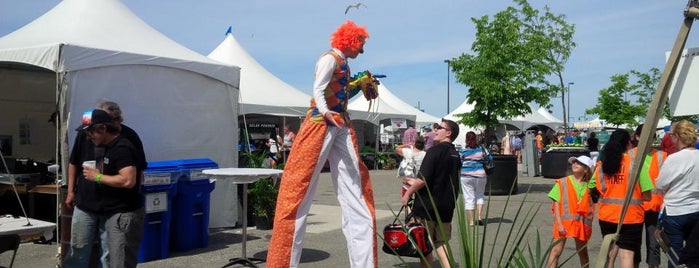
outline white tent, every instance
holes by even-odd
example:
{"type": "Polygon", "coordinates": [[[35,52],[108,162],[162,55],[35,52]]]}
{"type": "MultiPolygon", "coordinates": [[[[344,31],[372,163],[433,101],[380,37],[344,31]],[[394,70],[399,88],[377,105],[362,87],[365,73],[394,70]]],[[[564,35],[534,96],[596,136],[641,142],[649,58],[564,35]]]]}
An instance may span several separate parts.
{"type": "Polygon", "coordinates": [[[354,97],[357,98],[349,103],[348,108],[353,110],[364,111],[370,110],[372,112],[377,115],[384,115],[381,120],[385,118],[404,118],[416,122],[416,125],[422,125],[435,123],[440,121],[440,119],[425,113],[411,106],[400,99],[387,89],[384,82],[381,82],[378,88],[378,98],[374,100],[370,107],[369,101],[367,101],[363,96],[354,97]],[[401,115],[399,117],[394,115],[401,115]],[[386,114],[393,114],[391,115],[385,115],[386,114]]]}
{"type": "Polygon", "coordinates": [[[104,98],[118,102],[124,111],[125,123],[140,134],[148,161],[208,157],[223,167],[236,166],[237,121],[239,68],[218,63],[186,48],[171,40],[148,25],[117,0],[64,0],[51,10],[32,22],[0,39],[0,106],[4,112],[0,122],[0,134],[21,133],[12,143],[16,149],[13,155],[32,158],[43,161],[57,157],[62,167],[63,177],[67,177],[67,159],[83,112],[104,98]],[[46,121],[54,111],[58,112],[57,128],[46,121]]]}
{"type": "MultiPolygon", "coordinates": [[[[379,97],[371,102],[370,102],[360,93],[356,96],[354,101],[350,101],[348,105],[348,109],[352,120],[363,120],[371,122],[375,125],[379,125],[380,121],[393,118],[400,118],[414,121],[416,120],[416,116],[397,109],[383,99],[381,90],[379,90],[379,97]]],[[[391,123],[386,121],[388,125],[391,123]]]]}
{"type": "Polygon", "coordinates": [[[228,64],[237,66],[241,68],[240,97],[241,114],[260,114],[284,116],[304,116],[306,113],[310,104],[311,96],[300,91],[284,82],[268,71],[253,58],[240,44],[235,38],[229,28],[225,38],[208,56],[211,59],[219,61],[228,64]]]}
{"type": "MultiPolygon", "coordinates": [[[[508,124],[513,126],[521,130],[525,130],[531,127],[538,125],[543,125],[555,130],[563,125],[563,122],[552,115],[544,108],[540,106],[535,112],[531,112],[524,116],[520,116],[512,118],[507,120],[501,119],[498,121],[503,124],[508,124]]],[[[532,111],[534,110],[532,106],[532,111]]]]}

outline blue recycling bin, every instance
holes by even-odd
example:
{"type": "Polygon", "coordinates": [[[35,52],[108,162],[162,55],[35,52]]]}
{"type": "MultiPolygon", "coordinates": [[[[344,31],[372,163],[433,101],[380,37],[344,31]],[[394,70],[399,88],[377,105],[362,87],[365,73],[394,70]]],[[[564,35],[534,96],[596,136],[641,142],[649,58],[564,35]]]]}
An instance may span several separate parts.
{"type": "Polygon", "coordinates": [[[148,163],[148,167],[144,172],[142,187],[144,195],[144,203],[145,215],[143,232],[143,236],[139,247],[139,251],[137,259],[139,263],[166,258],[168,258],[170,253],[170,229],[173,210],[173,199],[177,194],[177,182],[181,174],[177,166],[177,162],[171,161],[157,161],[148,163]]]}
{"type": "Polygon", "coordinates": [[[203,170],[217,168],[218,166],[215,162],[210,159],[203,158],[201,159],[183,159],[178,161],[178,165],[181,175],[177,184],[178,191],[178,195],[174,202],[175,207],[173,217],[171,248],[176,251],[186,251],[198,248],[206,248],[208,245],[208,231],[210,207],[210,194],[215,187],[215,182],[202,173],[203,170]]]}

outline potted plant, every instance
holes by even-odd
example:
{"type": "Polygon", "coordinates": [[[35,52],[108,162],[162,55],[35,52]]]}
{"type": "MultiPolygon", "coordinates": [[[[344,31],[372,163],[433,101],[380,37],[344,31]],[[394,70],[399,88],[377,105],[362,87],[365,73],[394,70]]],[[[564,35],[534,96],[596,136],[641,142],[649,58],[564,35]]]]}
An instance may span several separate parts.
{"type": "Polygon", "coordinates": [[[397,165],[397,164],[396,160],[392,157],[390,153],[382,152],[378,152],[375,159],[377,166],[381,169],[388,170],[395,169],[397,165]]]}
{"type": "Polygon", "coordinates": [[[277,197],[279,187],[277,183],[270,178],[265,178],[259,180],[252,184],[248,190],[252,200],[252,210],[255,216],[255,220],[256,228],[260,230],[268,230],[272,228],[277,197]]]}
{"type": "MultiPolygon", "coordinates": [[[[251,184],[248,189],[248,194],[250,198],[250,206],[254,216],[252,222],[254,222],[257,229],[264,230],[268,230],[272,228],[272,223],[274,218],[274,214],[279,186],[279,183],[269,178],[263,178],[251,184]]],[[[246,153],[247,161],[247,167],[252,168],[256,168],[265,167],[268,160],[268,153],[265,151],[260,153],[246,153]]],[[[276,166],[279,169],[283,169],[283,163],[276,166]]]]}

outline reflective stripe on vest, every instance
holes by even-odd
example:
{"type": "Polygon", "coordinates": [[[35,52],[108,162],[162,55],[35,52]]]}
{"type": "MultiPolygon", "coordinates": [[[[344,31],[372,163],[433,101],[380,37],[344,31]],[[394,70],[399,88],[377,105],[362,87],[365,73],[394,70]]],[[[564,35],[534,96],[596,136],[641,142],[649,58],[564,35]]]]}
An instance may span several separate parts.
{"type": "MultiPolygon", "coordinates": [[[[560,216],[562,221],[579,221],[583,222],[587,226],[591,226],[593,219],[592,220],[593,215],[589,212],[593,210],[592,207],[588,208],[587,218],[577,213],[571,214],[568,186],[569,182],[567,181],[574,179],[571,175],[562,179],[563,181],[559,180],[560,184],[560,188],[562,199],[561,201],[562,211],[560,216]]],[[[583,193],[583,198],[587,197],[587,195],[583,193]]],[[[572,193],[575,194],[577,197],[577,193],[572,193]]]]}
{"type": "MultiPolygon", "coordinates": [[[[599,202],[605,204],[612,204],[623,205],[625,198],[620,198],[600,197],[599,202]]],[[[605,176],[602,168],[600,165],[599,172],[598,171],[600,180],[599,181],[602,191],[606,193],[607,189],[606,183],[604,177],[605,176]]],[[[632,167],[634,163],[636,154],[631,152],[629,155],[631,159],[628,169],[627,174],[627,179],[630,179],[630,172],[632,167]]],[[[630,200],[630,204],[635,205],[642,205],[644,200],[640,199],[636,199],[632,197],[630,200]]]]}
{"type": "MultiPolygon", "coordinates": [[[[608,204],[612,204],[623,205],[625,200],[626,199],[614,198],[600,198],[599,202],[601,203],[608,204]]],[[[629,203],[629,204],[634,205],[642,205],[644,201],[636,199],[631,199],[629,203]]]]}

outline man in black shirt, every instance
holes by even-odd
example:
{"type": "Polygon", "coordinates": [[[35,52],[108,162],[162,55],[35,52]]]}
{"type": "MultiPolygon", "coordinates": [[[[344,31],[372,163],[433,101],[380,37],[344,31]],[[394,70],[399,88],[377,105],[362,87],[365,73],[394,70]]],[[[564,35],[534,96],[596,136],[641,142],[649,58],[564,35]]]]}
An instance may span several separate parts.
{"type": "Polygon", "coordinates": [[[142,171],[137,168],[138,153],[131,142],[119,135],[119,129],[106,112],[98,109],[86,111],[91,114],[91,118],[85,121],[85,113],[83,117],[83,124],[78,130],[87,132],[90,139],[95,145],[104,149],[104,155],[96,158],[96,168],[83,166],[83,176],[85,180],[96,184],[96,189],[100,195],[99,206],[99,226],[101,239],[107,243],[107,253],[102,256],[103,267],[106,262],[106,267],[136,267],[137,262],[138,248],[142,236],[145,213],[142,204],[142,197],[140,191],[140,183],[138,176],[142,171]]]}
{"type": "MultiPolygon", "coordinates": [[[[442,119],[441,125],[435,126],[435,144],[427,152],[423,160],[419,173],[420,179],[404,179],[404,183],[411,185],[402,198],[403,205],[407,205],[410,195],[417,193],[412,210],[413,215],[427,227],[434,244],[435,250],[441,262],[441,267],[450,267],[445,245],[451,236],[451,223],[456,201],[460,191],[460,175],[461,163],[459,154],[452,143],[459,133],[459,126],[451,120],[442,119]]],[[[421,259],[421,266],[426,267],[430,266],[433,258],[431,253],[426,260],[421,259]]]]}
{"type": "MultiPolygon", "coordinates": [[[[105,155],[104,147],[96,147],[89,137],[88,132],[79,130],[70,157],[67,198],[64,204],[69,208],[76,207],[73,213],[72,221],[71,246],[63,261],[64,267],[86,267],[89,263],[92,247],[92,241],[100,234],[102,253],[102,263],[105,267],[108,253],[108,245],[105,232],[98,232],[99,228],[103,226],[107,219],[102,201],[104,195],[103,188],[92,181],[86,180],[83,176],[83,170],[82,163],[86,161],[94,161],[96,153],[100,159],[105,155]]],[[[102,116],[106,110],[112,120],[113,124],[120,132],[118,136],[130,141],[134,148],[136,153],[134,158],[137,171],[137,181],[141,182],[142,172],[147,166],[142,143],[136,132],[127,126],[122,124],[123,118],[118,104],[110,101],[104,101],[97,104],[97,107],[105,111],[99,112],[102,116]]],[[[140,189],[139,185],[134,189],[140,189]]],[[[83,115],[90,117],[91,115],[83,115]]]]}
{"type": "Polygon", "coordinates": [[[596,136],[595,132],[591,132],[590,135],[590,136],[587,140],[587,141],[588,150],[591,152],[596,152],[598,151],[599,141],[596,137],[596,136]]]}

